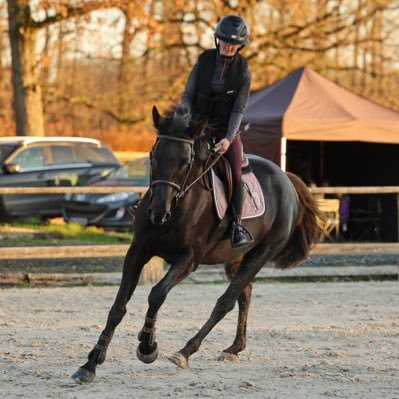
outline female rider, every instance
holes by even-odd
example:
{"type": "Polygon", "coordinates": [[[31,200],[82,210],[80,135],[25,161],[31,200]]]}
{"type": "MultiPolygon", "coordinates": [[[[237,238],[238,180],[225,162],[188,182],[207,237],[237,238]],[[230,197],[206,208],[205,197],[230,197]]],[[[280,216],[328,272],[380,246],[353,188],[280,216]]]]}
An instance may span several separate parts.
{"type": "Polygon", "coordinates": [[[209,49],[201,53],[191,72],[182,96],[182,107],[187,109],[193,114],[199,114],[208,119],[208,125],[206,129],[206,134],[215,138],[217,142],[216,149],[219,154],[223,154],[230,164],[233,177],[233,191],[232,202],[234,209],[234,221],[232,227],[232,247],[244,246],[251,242],[247,237],[245,230],[241,225],[244,188],[241,178],[242,146],[240,135],[237,134],[248,100],[252,76],[245,59],[239,52],[249,41],[248,37],[249,29],[244,19],[238,16],[227,16],[219,21],[214,32],[216,49],[209,49]]]}

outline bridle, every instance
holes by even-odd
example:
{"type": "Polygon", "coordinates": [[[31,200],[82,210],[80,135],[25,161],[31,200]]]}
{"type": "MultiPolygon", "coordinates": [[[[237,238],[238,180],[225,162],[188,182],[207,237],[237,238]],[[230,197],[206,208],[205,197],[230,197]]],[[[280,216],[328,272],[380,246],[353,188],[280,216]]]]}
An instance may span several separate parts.
{"type": "MultiPolygon", "coordinates": [[[[150,154],[150,158],[152,161],[152,154],[155,147],[159,139],[182,142],[185,143],[190,144],[190,158],[188,170],[185,176],[181,185],[171,181],[167,180],[156,180],[152,181],[152,175],[150,185],[151,195],[152,197],[152,187],[156,185],[163,184],[169,185],[174,188],[177,192],[175,199],[175,207],[177,204],[178,200],[184,196],[190,188],[202,178],[215,164],[219,159],[221,155],[217,154],[215,158],[205,169],[200,175],[193,180],[190,184],[186,185],[189,176],[194,162],[195,156],[194,146],[195,140],[187,139],[180,138],[166,135],[158,135],[157,141],[155,144],[153,149],[150,154]]],[[[212,150],[206,162],[206,166],[210,160],[216,153],[212,150]]]]}

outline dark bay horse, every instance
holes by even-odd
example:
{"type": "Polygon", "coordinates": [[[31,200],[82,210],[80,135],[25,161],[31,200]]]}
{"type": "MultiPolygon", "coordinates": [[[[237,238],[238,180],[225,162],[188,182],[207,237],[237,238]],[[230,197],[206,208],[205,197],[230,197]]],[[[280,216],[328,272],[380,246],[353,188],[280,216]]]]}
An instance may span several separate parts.
{"type": "Polygon", "coordinates": [[[203,340],[218,322],[238,303],[239,309],[236,336],[231,346],[222,352],[222,359],[236,358],[246,345],[246,326],[252,288],[252,280],[266,263],[270,261],[280,268],[293,267],[305,259],[320,233],[318,222],[320,215],[316,203],[304,183],[295,175],[282,172],[280,168],[271,162],[256,156],[250,156],[250,164],[261,185],[265,198],[266,210],[262,216],[244,221],[244,225],[255,240],[251,245],[232,249],[229,231],[221,229],[213,207],[212,193],[204,187],[202,179],[198,179],[209,164],[212,154],[203,131],[207,123],[193,117],[177,107],[164,118],[154,106],[153,119],[158,135],[151,154],[151,185],[137,209],[134,227],[134,238],[125,258],[121,283],[114,303],[110,310],[106,325],[97,343],[88,356],[88,361],[71,377],[78,383],[94,381],[96,366],[104,362],[107,349],[116,328],[126,313],[126,306],[135,289],[144,265],[154,256],[163,257],[171,266],[165,275],[152,289],[148,298],[149,305],[143,327],[138,336],[137,356],[143,362],[150,363],[156,360],[158,353],[155,331],[156,317],[170,290],[198,268],[199,264],[214,264],[223,263],[231,283],[217,301],[209,318],[195,336],[189,340],[183,348],[168,359],[181,367],[187,367],[189,356],[198,351],[203,340]]]}

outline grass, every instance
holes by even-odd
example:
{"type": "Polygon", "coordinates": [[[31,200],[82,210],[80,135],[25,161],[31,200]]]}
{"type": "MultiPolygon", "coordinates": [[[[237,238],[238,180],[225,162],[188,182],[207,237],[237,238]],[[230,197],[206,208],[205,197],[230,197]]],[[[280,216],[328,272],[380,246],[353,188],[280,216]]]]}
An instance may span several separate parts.
{"type": "Polygon", "coordinates": [[[59,219],[55,219],[45,222],[37,218],[33,218],[20,222],[0,224],[0,246],[57,245],[75,245],[79,244],[83,245],[110,244],[126,244],[131,243],[132,233],[128,232],[123,232],[104,231],[103,229],[91,226],[87,227],[73,223],[68,224],[63,222],[59,219]]]}

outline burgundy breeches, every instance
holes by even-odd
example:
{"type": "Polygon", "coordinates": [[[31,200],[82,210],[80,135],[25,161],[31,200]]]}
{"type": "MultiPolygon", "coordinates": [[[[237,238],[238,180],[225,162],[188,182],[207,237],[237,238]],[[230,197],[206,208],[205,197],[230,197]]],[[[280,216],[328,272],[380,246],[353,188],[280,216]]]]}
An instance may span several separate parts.
{"type": "MultiPolygon", "coordinates": [[[[227,151],[224,156],[228,161],[231,167],[232,172],[233,184],[235,188],[239,182],[241,178],[241,172],[242,158],[243,148],[240,135],[237,135],[234,140],[230,145],[227,151]]],[[[226,133],[224,132],[220,132],[213,136],[219,141],[225,137],[226,133]]]]}

